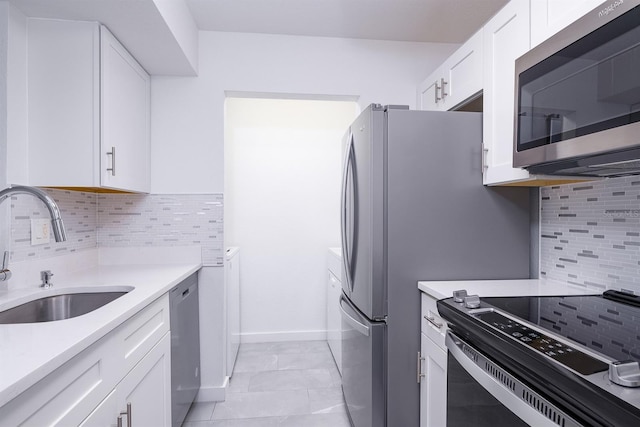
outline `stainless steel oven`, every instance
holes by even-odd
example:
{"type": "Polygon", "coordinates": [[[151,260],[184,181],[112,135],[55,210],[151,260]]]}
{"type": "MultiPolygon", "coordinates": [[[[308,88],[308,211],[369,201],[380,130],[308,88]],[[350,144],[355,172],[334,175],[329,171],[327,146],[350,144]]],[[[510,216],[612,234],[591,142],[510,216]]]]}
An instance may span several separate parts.
{"type": "Polygon", "coordinates": [[[446,338],[448,352],[447,395],[447,427],[485,427],[508,426],[512,427],[525,426],[556,426],[575,427],[584,425],[574,419],[559,407],[544,397],[525,383],[468,343],[449,331],[446,338]]]}
{"type": "Polygon", "coordinates": [[[470,303],[448,299],[438,301],[438,310],[449,326],[446,342],[448,353],[447,392],[447,427],[475,426],[561,426],[565,427],[588,426],[632,427],[640,425],[640,326],[640,297],[608,291],[604,295],[499,298],[476,298],[470,303]]]}

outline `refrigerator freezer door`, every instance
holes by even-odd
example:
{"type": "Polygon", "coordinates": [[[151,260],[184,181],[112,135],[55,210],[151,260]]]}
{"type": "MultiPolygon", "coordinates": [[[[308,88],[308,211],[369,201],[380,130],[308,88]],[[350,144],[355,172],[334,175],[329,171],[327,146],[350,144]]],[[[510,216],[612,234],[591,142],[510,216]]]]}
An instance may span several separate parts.
{"type": "Polygon", "coordinates": [[[385,354],[384,350],[386,327],[385,322],[371,322],[357,311],[343,294],[340,303],[342,319],[342,330],[343,362],[342,383],[343,393],[349,415],[354,427],[382,427],[386,426],[385,360],[385,354]]]}

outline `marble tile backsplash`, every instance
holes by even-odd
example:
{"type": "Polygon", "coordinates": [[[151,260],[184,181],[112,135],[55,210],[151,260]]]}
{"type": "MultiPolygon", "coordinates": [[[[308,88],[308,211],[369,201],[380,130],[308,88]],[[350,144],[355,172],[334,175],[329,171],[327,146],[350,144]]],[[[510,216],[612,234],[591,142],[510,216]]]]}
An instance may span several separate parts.
{"type": "Polygon", "coordinates": [[[138,246],[172,246],[201,245],[203,265],[211,266],[222,265],[224,260],[223,235],[223,194],[195,195],[157,195],[99,194],[97,211],[98,223],[98,245],[108,247],[138,246]]]}
{"type": "Polygon", "coordinates": [[[599,181],[543,188],[541,192],[540,272],[541,276],[587,287],[600,291],[607,289],[623,289],[640,293],[640,176],[632,176],[599,181]]]}
{"type": "Polygon", "coordinates": [[[10,246],[12,253],[12,261],[21,261],[34,258],[42,258],[71,253],[81,250],[97,247],[97,222],[96,209],[97,205],[96,194],[92,193],[46,189],[47,193],[51,195],[59,206],[68,238],[65,242],[56,243],[51,235],[51,243],[31,246],[31,219],[50,218],[48,211],[42,202],[35,198],[28,195],[14,195],[11,199],[11,239],[10,246]]]}
{"type": "Polygon", "coordinates": [[[222,265],[224,257],[223,228],[223,194],[183,195],[149,195],[104,193],[100,194],[48,189],[48,193],[55,199],[61,210],[67,232],[67,241],[60,243],[52,241],[48,244],[31,246],[31,218],[49,218],[46,208],[37,200],[28,196],[14,196],[11,201],[11,239],[12,261],[20,261],[37,258],[44,258],[96,247],[151,246],[180,246],[201,245],[203,265],[212,266],[222,265]]]}

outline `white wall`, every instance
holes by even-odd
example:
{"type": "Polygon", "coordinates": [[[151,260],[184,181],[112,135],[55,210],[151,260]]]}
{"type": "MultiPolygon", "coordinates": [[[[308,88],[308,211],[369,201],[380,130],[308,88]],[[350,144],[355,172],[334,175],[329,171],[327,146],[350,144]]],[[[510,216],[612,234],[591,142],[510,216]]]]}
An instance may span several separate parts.
{"type": "Polygon", "coordinates": [[[231,98],[226,102],[225,173],[225,243],[242,249],[241,276],[241,322],[242,342],[253,342],[324,339],[326,335],[326,253],[328,247],[340,245],[340,229],[339,218],[341,167],[341,139],[346,129],[357,115],[358,105],[354,102],[293,100],[245,99],[231,98]]]}
{"type": "Polygon", "coordinates": [[[7,179],[7,112],[8,108],[7,103],[7,88],[8,84],[7,80],[8,64],[7,66],[8,58],[9,14],[10,6],[8,2],[0,1],[0,188],[6,187],[7,179]]]}
{"type": "Polygon", "coordinates": [[[24,184],[28,182],[28,115],[27,92],[27,21],[25,16],[12,5],[9,9],[9,37],[7,101],[8,108],[7,149],[7,158],[12,160],[7,165],[8,184],[24,184]]]}
{"type": "MultiPolygon", "coordinates": [[[[6,188],[9,184],[24,183],[27,171],[26,164],[27,154],[27,97],[26,74],[26,17],[11,4],[5,1],[0,1],[0,189],[6,188]]],[[[10,203],[3,203],[0,207],[0,257],[4,250],[9,248],[9,223],[10,203]]]]}
{"type": "Polygon", "coordinates": [[[223,191],[224,102],[226,90],[263,93],[345,95],[357,96],[361,107],[373,102],[384,104],[403,104],[415,107],[417,84],[443,61],[458,46],[449,44],[416,43],[235,33],[200,32],[199,49],[199,77],[152,77],[152,134],[151,189],[153,193],[214,193],[223,191]]]}

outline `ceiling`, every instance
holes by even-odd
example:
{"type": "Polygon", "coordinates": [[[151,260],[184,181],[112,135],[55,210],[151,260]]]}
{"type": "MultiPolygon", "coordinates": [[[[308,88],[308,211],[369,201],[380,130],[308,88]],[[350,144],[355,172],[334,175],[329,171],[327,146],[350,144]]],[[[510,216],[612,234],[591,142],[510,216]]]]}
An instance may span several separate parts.
{"type": "Polygon", "coordinates": [[[198,27],[203,30],[353,38],[402,41],[457,43],[462,43],[509,1],[507,0],[186,0],[198,27]]]}
{"type": "Polygon", "coordinates": [[[367,39],[422,42],[463,43],[509,0],[9,0],[28,17],[97,21],[105,24],[150,74],[169,75],[195,75],[197,71],[197,30],[204,30],[367,39]]]}

